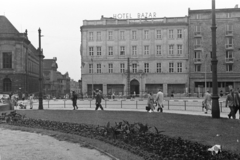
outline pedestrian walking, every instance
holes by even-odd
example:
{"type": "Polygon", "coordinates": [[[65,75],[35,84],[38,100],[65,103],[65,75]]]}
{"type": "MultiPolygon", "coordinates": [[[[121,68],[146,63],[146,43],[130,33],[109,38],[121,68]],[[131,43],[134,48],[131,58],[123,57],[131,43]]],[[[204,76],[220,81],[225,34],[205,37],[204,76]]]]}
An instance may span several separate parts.
{"type": "Polygon", "coordinates": [[[71,97],[72,100],[73,110],[78,109],[77,102],[77,95],[74,90],[73,92],[72,90],[72,99],[71,97]]]}
{"type": "Polygon", "coordinates": [[[210,111],[211,109],[211,93],[210,95],[209,90],[207,90],[206,94],[205,92],[204,101],[204,106],[205,114],[207,114],[209,109],[210,111]]]}
{"type": "Polygon", "coordinates": [[[236,109],[235,111],[234,100],[234,92],[232,88],[231,88],[229,93],[228,94],[226,98],[226,102],[225,107],[229,107],[230,109],[230,111],[228,115],[228,118],[231,119],[231,116],[234,120],[236,118],[235,113],[236,109]]]}
{"type": "Polygon", "coordinates": [[[33,101],[34,95],[32,93],[29,98],[30,109],[33,109],[33,101]]]}
{"type": "Polygon", "coordinates": [[[239,91],[240,90],[234,92],[234,104],[235,108],[234,106],[235,112],[235,117],[236,115],[239,110],[239,120],[240,118],[240,96],[239,91]]]}
{"type": "Polygon", "coordinates": [[[164,108],[163,104],[163,100],[164,96],[162,91],[161,90],[160,88],[158,92],[159,93],[157,93],[155,102],[157,103],[157,107],[158,107],[157,111],[163,112],[163,108],[164,108]]]}
{"type": "Polygon", "coordinates": [[[96,105],[95,111],[96,109],[97,111],[100,106],[101,110],[103,110],[103,108],[101,104],[101,100],[103,99],[104,100],[103,96],[102,95],[101,90],[100,92],[97,88],[96,93],[96,97],[95,95],[96,101],[95,103],[96,105]]]}
{"type": "Polygon", "coordinates": [[[148,106],[150,110],[149,109],[149,113],[154,112],[155,107],[154,106],[154,98],[151,92],[148,94],[148,101],[147,99],[148,106]]]}

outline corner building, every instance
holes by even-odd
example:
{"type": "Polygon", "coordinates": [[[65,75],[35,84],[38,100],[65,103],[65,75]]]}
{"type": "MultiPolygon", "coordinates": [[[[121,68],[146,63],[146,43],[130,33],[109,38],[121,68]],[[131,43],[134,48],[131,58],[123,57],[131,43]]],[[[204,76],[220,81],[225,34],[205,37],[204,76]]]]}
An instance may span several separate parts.
{"type": "Polygon", "coordinates": [[[168,95],[172,93],[183,93],[187,90],[188,84],[188,17],[160,18],[130,19],[124,19],[106,18],[102,16],[100,20],[84,20],[81,29],[81,53],[82,67],[81,71],[82,77],[82,91],[84,95],[92,95],[92,84],[95,91],[97,88],[103,91],[103,94],[108,95],[115,93],[115,95],[127,95],[135,93],[140,96],[145,94],[147,92],[157,93],[158,89],[162,89],[165,95],[168,95]]]}
{"type": "MultiPolygon", "coordinates": [[[[240,29],[240,8],[230,8],[228,9],[216,9],[216,28],[217,26],[216,35],[216,54],[218,62],[217,65],[218,87],[218,92],[223,91],[223,93],[229,92],[228,86],[232,85],[235,89],[240,88],[240,65],[239,61],[240,57],[240,35],[239,37],[240,29]]],[[[212,35],[211,31],[212,23],[212,9],[200,10],[189,10],[189,44],[190,78],[190,88],[190,93],[205,93],[205,87],[212,92],[212,71],[211,67],[212,51],[212,35]]]]}

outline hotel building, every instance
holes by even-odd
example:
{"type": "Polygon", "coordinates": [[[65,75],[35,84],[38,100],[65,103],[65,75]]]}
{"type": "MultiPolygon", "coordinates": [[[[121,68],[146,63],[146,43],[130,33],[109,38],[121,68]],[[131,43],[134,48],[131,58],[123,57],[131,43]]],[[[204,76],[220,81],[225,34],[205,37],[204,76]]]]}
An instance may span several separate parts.
{"type": "Polygon", "coordinates": [[[135,93],[138,95],[142,95],[148,92],[157,93],[158,89],[162,89],[165,95],[168,95],[172,93],[184,93],[188,91],[189,81],[188,40],[188,17],[158,18],[130,19],[125,19],[107,18],[102,16],[100,20],[84,20],[81,29],[81,54],[82,66],[81,70],[82,80],[82,90],[83,94],[92,95],[92,88],[102,90],[105,95],[110,95],[114,93],[116,95],[127,95],[135,93]]]}

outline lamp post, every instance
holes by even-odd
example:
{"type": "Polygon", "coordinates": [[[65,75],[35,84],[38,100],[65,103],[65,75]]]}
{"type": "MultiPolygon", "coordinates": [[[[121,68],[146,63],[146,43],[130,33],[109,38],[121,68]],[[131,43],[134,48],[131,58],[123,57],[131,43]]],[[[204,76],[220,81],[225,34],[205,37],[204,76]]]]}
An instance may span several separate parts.
{"type": "Polygon", "coordinates": [[[207,53],[205,56],[205,94],[207,90],[207,80],[206,82],[207,74],[207,69],[206,71],[207,64],[206,66],[207,62],[207,53]]]}
{"type": "Polygon", "coordinates": [[[39,54],[39,108],[37,109],[41,110],[43,109],[43,105],[42,90],[42,78],[43,80],[42,75],[42,60],[44,57],[42,53],[41,44],[41,35],[42,37],[41,33],[41,29],[39,27],[38,33],[39,31],[39,50],[38,48],[39,54]]]}
{"type": "Polygon", "coordinates": [[[93,95],[93,58],[91,58],[92,64],[92,71],[91,69],[92,75],[92,100],[94,98],[93,95]]]}
{"type": "Polygon", "coordinates": [[[213,86],[212,103],[212,118],[220,118],[219,101],[218,91],[217,74],[217,65],[218,61],[216,55],[216,29],[217,29],[216,25],[215,8],[215,0],[212,0],[212,28],[211,26],[212,34],[212,62],[212,80],[213,86]]]}

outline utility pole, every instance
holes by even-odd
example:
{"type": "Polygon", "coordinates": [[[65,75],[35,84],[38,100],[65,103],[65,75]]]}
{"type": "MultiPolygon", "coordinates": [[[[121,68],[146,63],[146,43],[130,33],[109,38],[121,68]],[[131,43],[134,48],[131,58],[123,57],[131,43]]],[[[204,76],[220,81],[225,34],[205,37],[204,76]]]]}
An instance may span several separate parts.
{"type": "Polygon", "coordinates": [[[127,69],[127,93],[128,91],[127,95],[128,93],[127,97],[130,98],[130,59],[128,56],[127,69]]]}
{"type": "Polygon", "coordinates": [[[216,29],[217,29],[216,25],[215,8],[215,0],[212,0],[212,28],[211,26],[212,34],[212,67],[212,80],[213,86],[212,103],[212,118],[220,118],[219,101],[218,90],[217,73],[217,65],[218,61],[216,55],[216,29]]]}
{"type": "Polygon", "coordinates": [[[207,62],[207,53],[204,54],[206,54],[205,57],[205,94],[207,90],[207,80],[206,82],[207,76],[207,68],[206,70],[207,64],[206,66],[207,62]]]}
{"type": "Polygon", "coordinates": [[[39,27],[38,33],[39,31],[39,50],[38,48],[39,54],[39,108],[37,109],[41,110],[43,109],[43,105],[42,90],[42,78],[43,80],[42,75],[42,60],[44,57],[42,53],[41,44],[41,35],[42,37],[41,33],[41,29],[39,27]]]}

